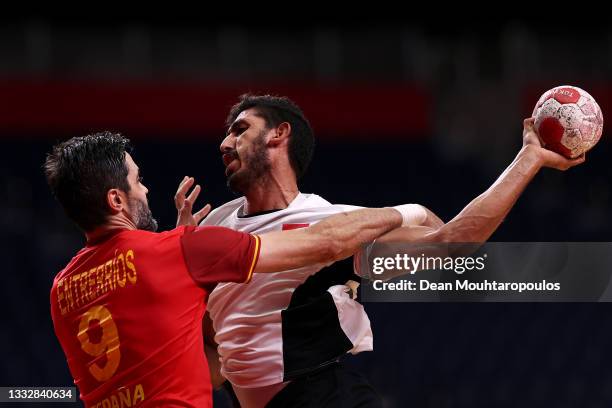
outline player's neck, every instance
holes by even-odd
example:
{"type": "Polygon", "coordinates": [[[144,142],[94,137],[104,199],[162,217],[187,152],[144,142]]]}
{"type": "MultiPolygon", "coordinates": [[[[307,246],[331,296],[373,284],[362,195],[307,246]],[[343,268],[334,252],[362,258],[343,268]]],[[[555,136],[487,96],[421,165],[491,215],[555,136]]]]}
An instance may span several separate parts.
{"type": "Polygon", "coordinates": [[[136,225],[129,219],[124,216],[119,215],[115,216],[111,216],[103,226],[98,227],[91,231],[85,232],[87,243],[88,246],[102,241],[106,239],[106,237],[111,236],[122,230],[133,230],[137,229],[136,225]]]}
{"type": "Polygon", "coordinates": [[[245,195],[246,201],[244,208],[244,215],[247,215],[260,212],[287,208],[292,201],[296,198],[299,192],[295,178],[291,177],[282,177],[272,174],[262,183],[257,183],[253,185],[245,195]]]}

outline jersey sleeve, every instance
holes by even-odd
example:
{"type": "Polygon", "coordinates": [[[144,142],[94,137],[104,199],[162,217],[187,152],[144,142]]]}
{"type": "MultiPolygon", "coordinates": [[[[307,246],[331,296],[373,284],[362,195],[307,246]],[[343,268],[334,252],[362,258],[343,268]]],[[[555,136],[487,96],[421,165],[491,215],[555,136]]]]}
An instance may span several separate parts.
{"type": "Polygon", "coordinates": [[[186,227],[181,238],[181,245],[185,262],[188,270],[192,277],[199,286],[205,286],[222,282],[229,282],[246,283],[250,281],[258,259],[260,250],[260,240],[258,236],[221,227],[210,226],[202,227],[186,227]]]}

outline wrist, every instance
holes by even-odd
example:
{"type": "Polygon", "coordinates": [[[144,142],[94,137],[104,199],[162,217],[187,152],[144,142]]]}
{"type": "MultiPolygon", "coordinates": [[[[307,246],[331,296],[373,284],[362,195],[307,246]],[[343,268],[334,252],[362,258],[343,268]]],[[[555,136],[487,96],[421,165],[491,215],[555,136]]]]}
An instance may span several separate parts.
{"type": "Polygon", "coordinates": [[[395,208],[393,207],[384,207],[386,208],[382,208],[389,213],[393,217],[394,227],[394,228],[398,228],[402,226],[403,224],[403,217],[402,213],[395,208]]]}
{"type": "Polygon", "coordinates": [[[427,217],[427,213],[424,208],[420,205],[416,204],[406,204],[393,207],[396,211],[400,213],[402,218],[401,227],[411,226],[415,226],[422,225],[426,221],[427,217]]]}
{"type": "Polygon", "coordinates": [[[528,144],[523,146],[523,147],[519,153],[519,157],[523,157],[534,163],[539,167],[543,167],[544,163],[544,158],[542,154],[542,148],[531,144],[528,144]]]}

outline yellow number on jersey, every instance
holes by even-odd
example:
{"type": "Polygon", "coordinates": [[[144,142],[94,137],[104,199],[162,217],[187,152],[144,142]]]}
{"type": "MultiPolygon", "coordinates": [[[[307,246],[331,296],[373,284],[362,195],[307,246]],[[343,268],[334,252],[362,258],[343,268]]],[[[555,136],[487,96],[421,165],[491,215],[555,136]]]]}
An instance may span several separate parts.
{"type": "Polygon", "coordinates": [[[79,325],[78,338],[84,351],[91,356],[98,357],[105,353],[107,358],[106,364],[101,368],[96,361],[89,366],[89,370],[95,379],[101,382],[108,380],[116,371],[119,365],[121,356],[119,347],[120,345],[117,327],[113,320],[110,311],[103,306],[92,306],[88,311],[84,313],[79,325]],[[102,336],[99,343],[92,343],[87,333],[91,321],[98,320],[102,331],[102,336]]]}

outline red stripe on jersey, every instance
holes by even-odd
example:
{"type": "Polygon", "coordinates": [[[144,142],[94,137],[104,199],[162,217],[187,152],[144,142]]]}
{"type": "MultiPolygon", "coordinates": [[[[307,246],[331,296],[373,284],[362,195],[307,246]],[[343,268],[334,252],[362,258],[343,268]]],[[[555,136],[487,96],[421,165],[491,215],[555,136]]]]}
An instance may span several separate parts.
{"type": "Polygon", "coordinates": [[[310,224],[306,223],[291,223],[289,224],[283,224],[282,226],[282,230],[284,231],[297,229],[309,227],[310,224]]]}

